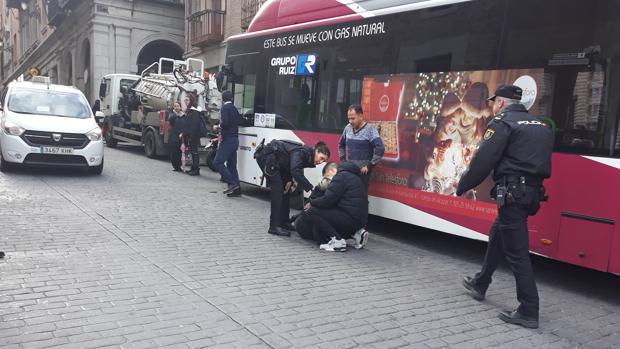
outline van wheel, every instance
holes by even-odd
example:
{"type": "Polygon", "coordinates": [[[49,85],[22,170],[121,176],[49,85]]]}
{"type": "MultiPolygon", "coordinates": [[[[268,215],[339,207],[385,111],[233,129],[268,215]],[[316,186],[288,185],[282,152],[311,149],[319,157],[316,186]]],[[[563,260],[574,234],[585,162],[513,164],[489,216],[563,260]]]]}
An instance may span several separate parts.
{"type": "Polygon", "coordinates": [[[155,158],[157,154],[156,151],[156,143],[155,136],[152,131],[147,131],[144,138],[144,148],[146,156],[150,158],[155,158]]]}
{"type": "Polygon", "coordinates": [[[12,168],[12,164],[4,160],[0,150],[0,172],[7,172],[12,168]]]}
{"type": "Polygon", "coordinates": [[[108,123],[106,127],[105,135],[105,139],[106,145],[107,146],[111,148],[116,148],[118,143],[118,140],[113,138],[113,128],[111,124],[112,123],[108,123]]]}
{"type": "Polygon", "coordinates": [[[104,161],[102,158],[102,161],[100,165],[88,168],[88,173],[94,175],[101,175],[103,170],[104,165],[104,161]]]}

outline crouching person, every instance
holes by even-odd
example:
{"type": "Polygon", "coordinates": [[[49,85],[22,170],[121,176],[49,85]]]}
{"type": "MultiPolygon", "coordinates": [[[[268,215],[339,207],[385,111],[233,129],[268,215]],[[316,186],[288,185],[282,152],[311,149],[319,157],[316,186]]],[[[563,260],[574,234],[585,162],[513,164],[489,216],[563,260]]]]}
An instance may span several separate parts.
{"type": "MultiPolygon", "coordinates": [[[[311,200],[316,199],[323,196],[326,191],[329,184],[337,172],[337,164],[334,162],[328,162],[323,168],[321,181],[315,186],[310,195],[307,202],[311,200]]],[[[311,240],[314,239],[313,226],[307,211],[303,211],[300,213],[292,216],[290,220],[293,224],[294,228],[303,239],[311,240]]]]}
{"type": "Polygon", "coordinates": [[[314,237],[320,244],[320,249],[327,251],[346,251],[346,239],[351,237],[354,232],[362,228],[367,224],[368,208],[368,202],[365,184],[360,177],[360,168],[352,162],[343,162],[338,168],[336,173],[323,196],[312,200],[305,206],[313,226],[314,237]]]}

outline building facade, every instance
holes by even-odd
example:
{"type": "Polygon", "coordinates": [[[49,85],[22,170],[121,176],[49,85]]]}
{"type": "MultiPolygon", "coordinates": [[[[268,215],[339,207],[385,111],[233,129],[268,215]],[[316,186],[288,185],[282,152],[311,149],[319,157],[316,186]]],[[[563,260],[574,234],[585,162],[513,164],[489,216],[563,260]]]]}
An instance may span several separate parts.
{"type": "Polygon", "coordinates": [[[184,52],[185,0],[0,0],[2,12],[2,78],[3,86],[21,75],[27,78],[34,73],[49,76],[54,83],[73,85],[81,89],[92,103],[98,97],[98,87],[102,77],[110,73],[139,73],[146,67],[161,57],[181,59],[184,52]]]}
{"type": "Polygon", "coordinates": [[[251,21],[259,9],[266,0],[185,0],[185,7],[186,22],[185,31],[185,56],[193,58],[202,59],[209,71],[216,72],[225,63],[226,41],[229,37],[240,34],[246,31],[251,21]]]}

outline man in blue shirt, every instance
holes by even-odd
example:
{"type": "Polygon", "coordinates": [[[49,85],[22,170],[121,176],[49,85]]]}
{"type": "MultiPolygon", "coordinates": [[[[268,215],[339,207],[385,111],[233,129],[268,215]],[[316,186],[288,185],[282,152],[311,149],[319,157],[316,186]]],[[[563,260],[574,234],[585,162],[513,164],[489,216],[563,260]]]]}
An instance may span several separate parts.
{"type": "Polygon", "coordinates": [[[241,118],[236,108],[233,103],[233,93],[225,90],[222,94],[223,105],[221,109],[220,134],[220,140],[213,165],[221,175],[224,181],[228,184],[228,188],[224,192],[228,197],[241,196],[240,182],[237,167],[237,150],[239,146],[239,142],[238,131],[241,118]]]}
{"type": "MultiPolygon", "coordinates": [[[[370,181],[371,174],[373,167],[380,162],[384,154],[384,145],[376,128],[364,121],[363,110],[360,105],[350,105],[347,115],[349,123],[345,128],[339,142],[339,158],[341,162],[346,161],[356,164],[360,169],[360,177],[365,186],[367,194],[370,181]]],[[[355,240],[355,248],[362,248],[367,243],[369,233],[364,229],[360,229],[352,236],[355,240]]]]}
{"type": "Polygon", "coordinates": [[[349,161],[355,163],[360,169],[362,179],[368,190],[372,168],[378,164],[382,158],[384,153],[384,145],[376,128],[364,121],[363,110],[360,105],[353,105],[349,107],[347,115],[349,123],[345,128],[339,142],[339,157],[340,161],[349,161]]]}

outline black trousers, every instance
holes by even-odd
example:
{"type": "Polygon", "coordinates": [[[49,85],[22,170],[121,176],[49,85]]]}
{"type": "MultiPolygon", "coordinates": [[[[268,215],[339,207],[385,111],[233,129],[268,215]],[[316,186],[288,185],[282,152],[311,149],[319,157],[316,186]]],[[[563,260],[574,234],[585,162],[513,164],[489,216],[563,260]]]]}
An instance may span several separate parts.
{"type": "Polygon", "coordinates": [[[357,229],[362,228],[362,224],[356,221],[344,211],[338,208],[320,209],[321,208],[312,207],[308,212],[313,225],[314,239],[320,244],[329,242],[332,236],[337,238],[335,239],[346,239],[351,237],[357,229]]]}
{"type": "Polygon", "coordinates": [[[297,215],[294,222],[295,224],[295,229],[301,238],[306,240],[310,240],[314,239],[314,231],[312,221],[309,215],[308,211],[303,211],[297,215]]]}
{"type": "Polygon", "coordinates": [[[367,194],[368,194],[369,184],[370,186],[371,172],[373,170],[369,169],[367,173],[368,174],[360,174],[360,178],[364,184],[365,185],[367,194]]]}
{"type": "Polygon", "coordinates": [[[267,184],[270,188],[270,202],[271,206],[270,221],[270,227],[273,228],[280,226],[281,227],[288,223],[289,223],[290,207],[290,194],[284,194],[284,186],[285,184],[280,173],[277,173],[273,176],[267,176],[267,184]]]}
{"type": "Polygon", "coordinates": [[[516,280],[517,298],[520,303],[519,311],[523,314],[529,316],[538,316],[539,308],[539,297],[529,254],[529,244],[527,222],[528,215],[537,210],[539,203],[536,189],[528,187],[527,191],[516,202],[507,204],[499,209],[498,215],[491,228],[487,249],[481,271],[475,275],[474,282],[480,291],[485,293],[491,283],[493,274],[501,260],[505,258],[509,264],[516,280]]]}
{"type": "Polygon", "coordinates": [[[180,144],[182,143],[176,142],[169,142],[168,144],[169,148],[170,160],[172,165],[174,169],[180,169],[181,167],[181,158],[182,154],[180,148],[180,144]]]}
{"type": "Polygon", "coordinates": [[[191,171],[198,172],[200,172],[200,161],[199,157],[198,148],[200,144],[200,138],[198,137],[191,137],[188,143],[189,151],[190,155],[191,153],[192,162],[191,167],[191,171]]]}

